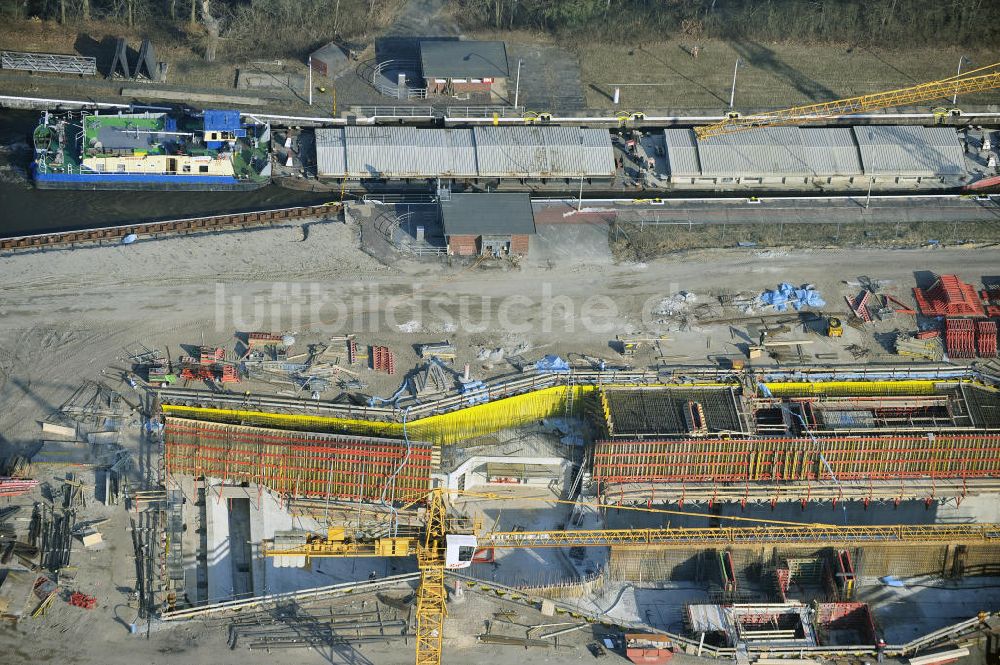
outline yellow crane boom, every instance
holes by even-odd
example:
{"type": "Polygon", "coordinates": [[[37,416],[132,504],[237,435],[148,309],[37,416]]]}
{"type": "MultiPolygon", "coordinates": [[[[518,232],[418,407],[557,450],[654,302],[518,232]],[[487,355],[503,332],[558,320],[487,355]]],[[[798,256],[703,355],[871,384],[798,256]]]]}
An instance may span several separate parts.
{"type": "Polygon", "coordinates": [[[1000,88],[1000,63],[995,63],[957,76],[890,91],[880,92],[822,103],[792,107],[787,109],[744,116],[735,115],[715,123],[698,127],[694,130],[698,139],[733,133],[759,127],[791,125],[827,120],[853,114],[868,112],[927,101],[1000,88]]]}
{"type": "MultiPolygon", "coordinates": [[[[349,539],[343,526],[330,528],[326,538],[312,537],[300,546],[264,544],[264,556],[287,556],[306,560],[319,557],[393,556],[416,556],[421,576],[417,594],[416,665],[440,665],[447,596],[444,579],[447,570],[469,567],[477,549],[593,546],[650,547],[678,549],[706,547],[755,547],[806,546],[835,547],[865,545],[910,546],[932,542],[955,544],[1000,543],[1000,524],[883,525],[869,526],[840,526],[783,522],[779,525],[735,527],[534,531],[467,533],[451,533],[444,489],[435,489],[429,493],[425,516],[426,528],[422,539],[415,536],[396,536],[365,541],[349,539]]],[[[707,515],[665,509],[664,513],[703,517],[707,515]]],[[[719,517],[742,521],[767,522],[759,518],[719,517]]],[[[461,520],[451,520],[452,525],[461,524],[461,520]]]]}
{"type": "Polygon", "coordinates": [[[951,544],[976,544],[1000,542],[1000,524],[929,525],[822,526],[818,525],[789,526],[690,528],[685,527],[654,529],[590,530],[496,532],[483,534],[477,537],[478,548],[524,548],[602,546],[628,546],[685,549],[704,547],[814,546],[825,547],[845,547],[861,545],[888,545],[911,546],[917,543],[944,542],[951,544]]]}
{"type": "MultiPolygon", "coordinates": [[[[847,547],[860,545],[901,546],[935,542],[954,544],[985,544],[1000,543],[1000,524],[935,524],[931,525],[896,525],[832,526],[822,525],[700,528],[678,527],[655,529],[626,529],[487,532],[474,537],[477,549],[535,548],[603,546],[642,547],[654,546],[660,549],[687,549],[703,547],[754,548],[764,545],[781,546],[847,547]]],[[[420,552],[416,538],[380,538],[371,543],[350,543],[346,545],[341,540],[315,540],[301,546],[290,548],[264,547],[265,556],[306,557],[411,556],[420,552]]],[[[426,558],[424,562],[429,566],[432,559],[426,558]]]]}

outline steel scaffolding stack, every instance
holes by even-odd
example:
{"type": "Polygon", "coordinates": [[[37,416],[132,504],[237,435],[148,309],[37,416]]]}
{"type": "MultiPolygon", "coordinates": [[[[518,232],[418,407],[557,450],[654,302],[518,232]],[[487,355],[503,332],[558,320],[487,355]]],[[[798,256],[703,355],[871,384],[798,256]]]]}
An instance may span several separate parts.
{"type": "Polygon", "coordinates": [[[605,500],[618,503],[749,502],[860,500],[866,502],[961,498],[1000,486],[1000,393],[986,385],[969,381],[932,382],[918,381],[886,382],[760,383],[757,394],[737,396],[732,389],[602,388],[600,397],[605,439],[595,442],[592,477],[605,500]],[[703,421],[687,416],[692,404],[705,407],[703,421]]]}
{"type": "Polygon", "coordinates": [[[0,55],[0,67],[6,69],[36,72],[44,72],[86,75],[97,75],[96,58],[90,57],[43,53],[32,53],[3,51],[0,55]]]}
{"type": "Polygon", "coordinates": [[[280,430],[167,417],[165,425],[165,454],[168,473],[220,478],[228,483],[254,483],[284,496],[336,498],[344,500],[367,501],[391,500],[410,501],[423,498],[429,489],[432,466],[432,447],[428,443],[280,430]]]}

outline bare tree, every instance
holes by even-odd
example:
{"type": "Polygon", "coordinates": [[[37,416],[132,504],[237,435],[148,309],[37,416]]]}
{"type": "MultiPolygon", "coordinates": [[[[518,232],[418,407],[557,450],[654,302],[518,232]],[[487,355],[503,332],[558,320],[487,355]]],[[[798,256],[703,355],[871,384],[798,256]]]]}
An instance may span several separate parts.
{"type": "Polygon", "coordinates": [[[85,21],[89,21],[91,17],[91,11],[90,0],[81,0],[81,7],[82,19],[85,21]]]}
{"type": "Polygon", "coordinates": [[[202,22],[208,35],[208,39],[206,47],[205,58],[207,62],[214,62],[216,58],[216,53],[220,35],[221,25],[219,19],[215,17],[211,14],[211,0],[201,0],[201,4],[202,22]]]}

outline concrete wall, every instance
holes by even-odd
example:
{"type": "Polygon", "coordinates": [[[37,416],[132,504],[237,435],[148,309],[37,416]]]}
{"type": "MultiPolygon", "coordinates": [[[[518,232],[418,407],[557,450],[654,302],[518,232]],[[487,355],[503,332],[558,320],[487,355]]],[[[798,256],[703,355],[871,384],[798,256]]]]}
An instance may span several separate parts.
{"type": "MultiPolygon", "coordinates": [[[[874,545],[850,550],[858,576],[876,578],[891,575],[901,577],[951,575],[957,555],[964,557],[963,573],[969,576],[996,575],[1000,565],[1000,546],[982,545],[967,547],[964,555],[959,555],[955,547],[941,544],[929,544],[922,546],[907,547],[874,545]]],[[[674,581],[718,581],[719,576],[716,551],[708,549],[692,551],[612,547],[609,565],[610,579],[637,582],[674,581]]],[[[783,548],[779,551],[768,546],[756,549],[739,549],[732,552],[734,566],[738,576],[771,566],[778,561],[788,558],[829,558],[831,550],[827,548],[783,548]]]]}
{"type": "MultiPolygon", "coordinates": [[[[482,254],[482,236],[464,235],[452,235],[448,237],[448,253],[459,256],[472,256],[482,254]]],[[[523,234],[509,235],[509,252],[513,255],[528,255],[530,243],[530,236],[523,234]]]]}
{"type": "Polygon", "coordinates": [[[487,463],[509,463],[543,465],[551,467],[553,471],[551,478],[530,479],[527,484],[548,486],[553,479],[564,486],[572,465],[567,459],[555,457],[537,457],[482,456],[471,458],[462,464],[453,471],[445,475],[444,484],[449,489],[469,488],[488,484],[486,469],[487,463]]]}

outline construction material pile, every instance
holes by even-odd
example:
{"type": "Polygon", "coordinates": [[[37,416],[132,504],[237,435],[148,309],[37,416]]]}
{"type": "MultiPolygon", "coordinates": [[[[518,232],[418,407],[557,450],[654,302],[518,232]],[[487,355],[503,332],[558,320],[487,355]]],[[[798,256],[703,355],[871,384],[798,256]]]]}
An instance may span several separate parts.
{"type": "Polygon", "coordinates": [[[758,297],[761,307],[773,307],[776,312],[785,312],[790,307],[796,311],[799,311],[806,307],[821,308],[827,304],[818,290],[812,284],[806,284],[800,287],[796,287],[792,284],[783,282],[774,290],[766,290],[758,297]]]}

